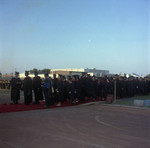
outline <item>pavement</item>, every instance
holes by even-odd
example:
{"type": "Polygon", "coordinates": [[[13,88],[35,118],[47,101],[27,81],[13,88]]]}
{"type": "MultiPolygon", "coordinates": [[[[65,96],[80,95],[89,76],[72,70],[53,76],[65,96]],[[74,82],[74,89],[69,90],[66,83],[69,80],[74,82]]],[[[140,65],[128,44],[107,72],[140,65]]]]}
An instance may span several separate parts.
{"type": "Polygon", "coordinates": [[[0,113],[0,147],[3,148],[150,148],[150,109],[136,108],[124,107],[120,106],[106,105],[93,103],[93,104],[82,105],[71,107],[38,110],[7,113],[0,113]]]}
{"type": "MultiPolygon", "coordinates": [[[[12,103],[10,95],[4,94],[0,94],[0,104],[8,104],[12,103]]],[[[24,102],[24,98],[25,97],[21,96],[19,102],[22,103],[24,102]]]]}

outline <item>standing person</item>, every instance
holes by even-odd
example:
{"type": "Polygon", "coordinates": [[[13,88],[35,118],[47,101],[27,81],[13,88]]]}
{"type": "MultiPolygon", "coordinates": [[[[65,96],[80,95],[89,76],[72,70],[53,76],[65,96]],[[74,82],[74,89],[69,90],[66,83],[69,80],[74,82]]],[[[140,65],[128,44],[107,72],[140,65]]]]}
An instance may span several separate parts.
{"type": "Polygon", "coordinates": [[[75,94],[76,102],[82,101],[81,100],[81,82],[78,75],[77,75],[73,78],[74,80],[73,81],[75,90],[75,94]]]}
{"type": "Polygon", "coordinates": [[[63,104],[68,98],[67,87],[67,83],[68,83],[66,78],[64,76],[62,77],[63,83],[63,94],[64,98],[62,102],[63,104]]]}
{"type": "Polygon", "coordinates": [[[11,88],[11,100],[12,100],[14,104],[18,104],[18,100],[20,99],[20,91],[22,83],[20,78],[19,77],[19,72],[15,72],[15,76],[13,77],[12,78],[10,82],[11,88]]]}
{"type": "Polygon", "coordinates": [[[35,75],[35,77],[33,79],[33,87],[35,99],[34,104],[39,104],[39,100],[43,100],[42,87],[41,88],[42,82],[42,81],[40,77],[39,78],[38,73],[36,70],[35,75]]]}
{"type": "Polygon", "coordinates": [[[87,96],[89,100],[90,99],[92,98],[94,101],[96,98],[96,94],[94,92],[94,86],[93,81],[90,75],[87,75],[86,84],[86,98],[87,96]]]}
{"type": "Polygon", "coordinates": [[[58,107],[62,105],[60,104],[64,102],[64,86],[63,79],[62,75],[59,75],[58,80],[57,86],[58,100],[58,104],[57,105],[58,107]]]}
{"type": "Polygon", "coordinates": [[[93,95],[92,98],[93,96],[96,100],[97,96],[97,90],[98,86],[97,77],[95,76],[92,77],[93,83],[93,87],[94,87],[93,91],[93,95]]]}
{"type": "Polygon", "coordinates": [[[53,94],[54,92],[54,98],[55,102],[59,103],[58,102],[57,86],[58,80],[56,77],[56,74],[53,75],[52,83],[54,91],[53,94]]]}
{"type": "Polygon", "coordinates": [[[49,108],[50,104],[50,97],[52,97],[52,90],[51,79],[50,79],[48,74],[46,72],[45,77],[45,79],[43,84],[43,88],[45,100],[45,108],[49,108]]]}
{"type": "Polygon", "coordinates": [[[25,71],[25,74],[26,78],[25,76],[23,84],[24,96],[24,103],[25,105],[29,105],[32,101],[32,79],[27,75],[29,75],[29,71],[25,71]]]}
{"type": "Polygon", "coordinates": [[[0,80],[0,89],[2,89],[2,80],[0,80]]]}
{"type": "Polygon", "coordinates": [[[67,83],[67,90],[69,102],[69,104],[72,104],[72,102],[75,103],[74,99],[75,101],[75,87],[73,86],[75,86],[72,79],[70,78],[67,83]]]}

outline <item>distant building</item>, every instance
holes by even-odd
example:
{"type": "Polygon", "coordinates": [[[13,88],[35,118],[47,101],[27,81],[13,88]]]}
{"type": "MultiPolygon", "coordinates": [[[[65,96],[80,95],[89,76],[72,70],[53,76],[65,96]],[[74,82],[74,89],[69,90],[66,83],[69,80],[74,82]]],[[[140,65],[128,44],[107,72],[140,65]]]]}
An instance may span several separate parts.
{"type": "Polygon", "coordinates": [[[97,70],[96,68],[90,69],[86,68],[88,69],[84,69],[85,71],[86,72],[90,74],[90,73],[96,76],[97,77],[104,77],[105,75],[109,75],[109,71],[107,70],[97,70]]]}
{"type": "Polygon", "coordinates": [[[98,70],[94,68],[95,69],[90,69],[86,68],[88,69],[51,69],[51,73],[49,74],[53,74],[60,75],[58,74],[65,75],[70,75],[68,76],[76,75],[83,76],[81,75],[90,74],[92,76],[100,77],[104,77],[105,75],[109,75],[109,71],[107,70],[98,70]]]}

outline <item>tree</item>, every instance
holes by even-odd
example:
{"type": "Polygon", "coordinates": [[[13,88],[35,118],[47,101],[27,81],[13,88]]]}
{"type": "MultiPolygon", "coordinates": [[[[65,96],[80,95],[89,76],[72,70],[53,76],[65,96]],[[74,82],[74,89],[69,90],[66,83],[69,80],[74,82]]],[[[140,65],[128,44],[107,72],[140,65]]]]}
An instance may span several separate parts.
{"type": "Polygon", "coordinates": [[[43,74],[47,73],[50,74],[51,69],[43,68],[45,69],[39,70],[35,68],[31,69],[33,70],[30,70],[31,75],[32,74],[36,72],[40,73],[38,74],[43,74]]]}
{"type": "Polygon", "coordinates": [[[31,75],[32,74],[39,71],[37,70],[39,69],[33,68],[34,69],[30,70],[31,75]]]}
{"type": "Polygon", "coordinates": [[[150,74],[149,74],[145,77],[150,78],[150,74]]]}
{"type": "Polygon", "coordinates": [[[48,69],[46,68],[38,71],[40,72],[38,73],[45,73],[50,74],[50,70],[52,69],[48,69]]]}

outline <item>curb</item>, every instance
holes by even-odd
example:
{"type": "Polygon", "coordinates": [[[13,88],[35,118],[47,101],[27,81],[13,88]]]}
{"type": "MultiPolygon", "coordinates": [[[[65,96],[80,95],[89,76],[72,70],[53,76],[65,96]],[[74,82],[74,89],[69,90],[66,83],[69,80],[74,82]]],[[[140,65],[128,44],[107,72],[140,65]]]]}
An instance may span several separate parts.
{"type": "Polygon", "coordinates": [[[95,102],[91,102],[89,103],[82,104],[79,106],[84,106],[93,105],[97,103],[95,102]]]}
{"type": "Polygon", "coordinates": [[[79,106],[85,106],[98,104],[103,104],[101,103],[105,101],[97,101],[95,102],[91,102],[82,104],[79,106]]]}
{"type": "Polygon", "coordinates": [[[125,107],[138,109],[148,109],[149,111],[150,108],[146,107],[142,107],[134,106],[120,105],[114,104],[103,104],[101,105],[112,106],[125,107]]]}
{"type": "Polygon", "coordinates": [[[150,108],[146,107],[130,106],[125,105],[121,105],[117,104],[119,105],[115,104],[102,104],[103,101],[99,101],[97,102],[92,102],[79,105],[81,106],[85,106],[94,105],[98,105],[98,104],[106,106],[110,106],[123,107],[133,108],[138,109],[148,109],[149,111],[150,108]]]}

